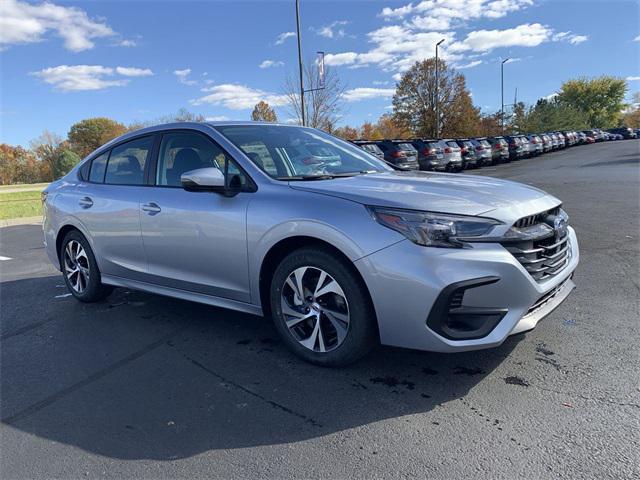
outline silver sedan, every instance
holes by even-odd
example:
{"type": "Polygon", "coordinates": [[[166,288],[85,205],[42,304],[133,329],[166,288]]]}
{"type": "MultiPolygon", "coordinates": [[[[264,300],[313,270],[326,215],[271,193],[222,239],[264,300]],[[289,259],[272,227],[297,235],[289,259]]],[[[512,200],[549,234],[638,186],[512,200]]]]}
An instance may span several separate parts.
{"type": "Polygon", "coordinates": [[[71,294],[82,302],[100,301],[115,287],[125,287],[271,317],[285,342],[300,357],[320,365],[337,366],[355,361],[377,343],[426,350],[452,352],[498,346],[511,334],[530,329],[566,298],[574,287],[571,277],[579,258],[577,239],[559,200],[533,187],[497,179],[439,173],[398,171],[358,147],[312,128],[271,124],[226,122],[169,124],[131,132],[102,146],[44,192],[44,236],[48,256],[61,270],[71,294]]]}

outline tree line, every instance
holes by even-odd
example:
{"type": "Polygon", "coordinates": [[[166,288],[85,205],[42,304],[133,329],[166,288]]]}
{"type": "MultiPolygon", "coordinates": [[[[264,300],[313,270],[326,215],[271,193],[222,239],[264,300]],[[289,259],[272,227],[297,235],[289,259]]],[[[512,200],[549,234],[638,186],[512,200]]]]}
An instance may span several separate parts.
{"type": "MultiPolygon", "coordinates": [[[[483,113],[474,105],[464,76],[442,60],[438,60],[438,88],[436,89],[435,58],[430,58],[417,62],[402,75],[396,86],[391,112],[381,115],[375,122],[367,121],[358,126],[339,125],[345,103],[346,89],[334,69],[326,69],[324,89],[319,89],[317,66],[312,63],[304,69],[306,88],[312,90],[305,96],[305,114],[306,124],[349,140],[360,139],[374,140],[388,138],[435,138],[437,128],[442,138],[456,138],[499,135],[503,133],[519,133],[596,128],[609,128],[623,125],[640,129],[640,94],[635,92],[631,106],[624,103],[628,87],[624,79],[610,76],[572,79],[563,83],[558,93],[528,106],[521,102],[513,105],[503,119],[501,112],[483,113]],[[436,90],[437,94],[438,113],[436,117],[436,90]]],[[[115,120],[102,117],[82,120],[71,126],[65,139],[48,131],[30,143],[30,148],[0,144],[0,184],[48,182],[63,176],[84,157],[103,144],[124,133],[155,124],[188,121],[205,122],[204,116],[181,109],[176,113],[148,121],[125,125],[115,120]]],[[[284,88],[289,117],[296,123],[301,123],[302,114],[298,87],[294,77],[285,80],[284,88]]],[[[259,101],[251,113],[251,120],[274,122],[279,121],[275,110],[264,101],[259,101]]]]}

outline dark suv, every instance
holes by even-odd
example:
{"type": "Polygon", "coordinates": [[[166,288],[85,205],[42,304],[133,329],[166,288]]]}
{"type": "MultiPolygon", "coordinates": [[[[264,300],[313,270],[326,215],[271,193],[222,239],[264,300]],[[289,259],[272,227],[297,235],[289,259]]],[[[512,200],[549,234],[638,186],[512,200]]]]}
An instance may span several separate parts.
{"type": "Polygon", "coordinates": [[[384,160],[384,153],[377,145],[376,141],[359,140],[355,140],[351,142],[364,150],[382,160],[384,160]]]}
{"type": "Polygon", "coordinates": [[[384,160],[393,164],[404,168],[419,169],[418,157],[418,153],[414,146],[408,140],[381,140],[376,142],[377,146],[384,152],[384,160]]]}
{"type": "Polygon", "coordinates": [[[637,138],[637,136],[634,130],[628,127],[618,127],[620,128],[616,128],[608,129],[607,132],[622,135],[624,139],[633,139],[637,138]]]}
{"type": "Polygon", "coordinates": [[[488,142],[492,148],[492,155],[493,163],[505,162],[509,162],[509,147],[507,142],[504,137],[500,136],[486,138],[488,142]]]}
{"type": "Polygon", "coordinates": [[[506,139],[508,143],[509,155],[509,160],[517,160],[523,158],[528,152],[524,152],[524,147],[521,142],[521,139],[519,135],[515,135],[511,136],[507,136],[506,139]]]}
{"type": "Polygon", "coordinates": [[[410,142],[418,152],[418,161],[420,170],[444,170],[446,166],[442,145],[438,140],[422,139],[415,139],[410,142]]]}
{"type": "Polygon", "coordinates": [[[463,169],[467,169],[481,166],[481,162],[479,162],[475,150],[474,146],[470,139],[460,139],[455,140],[461,149],[461,152],[463,164],[463,169]]]}

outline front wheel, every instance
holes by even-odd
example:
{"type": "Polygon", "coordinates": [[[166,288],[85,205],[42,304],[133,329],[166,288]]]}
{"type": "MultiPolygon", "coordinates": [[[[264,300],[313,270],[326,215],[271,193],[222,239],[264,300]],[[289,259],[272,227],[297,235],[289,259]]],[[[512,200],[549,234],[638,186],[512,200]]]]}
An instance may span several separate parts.
{"type": "Polygon", "coordinates": [[[275,324],[283,340],[292,351],[307,361],[322,366],[344,366],[361,358],[376,344],[378,338],[374,311],[365,286],[349,264],[330,251],[320,248],[306,247],[295,251],[285,257],[275,271],[270,292],[270,302],[275,324]]]}
{"type": "Polygon", "coordinates": [[[95,302],[103,299],[111,293],[112,287],[101,284],[101,276],[93,253],[87,240],[79,231],[73,230],[66,234],[62,242],[59,254],[61,271],[68,289],[75,298],[83,302],[95,302]]]}

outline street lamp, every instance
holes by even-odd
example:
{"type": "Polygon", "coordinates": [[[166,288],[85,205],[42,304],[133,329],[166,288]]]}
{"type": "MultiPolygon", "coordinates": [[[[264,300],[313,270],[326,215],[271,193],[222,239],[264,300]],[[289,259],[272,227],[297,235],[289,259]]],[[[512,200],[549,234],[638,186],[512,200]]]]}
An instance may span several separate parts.
{"type": "Polygon", "coordinates": [[[296,13],[297,35],[298,60],[299,66],[300,95],[301,115],[302,126],[305,126],[305,103],[304,94],[303,71],[303,67],[301,47],[300,20],[299,4],[299,0],[296,0],[296,13]]]}
{"type": "Polygon", "coordinates": [[[439,76],[438,53],[438,48],[445,40],[444,38],[437,43],[436,42],[435,51],[435,110],[436,116],[435,114],[436,130],[435,128],[436,135],[436,139],[440,138],[439,137],[439,125],[440,121],[439,116],[439,97],[438,93],[439,83],[439,76]]]}
{"type": "Polygon", "coordinates": [[[501,124],[502,134],[504,134],[504,64],[510,60],[509,57],[501,62],[501,124]]]}

